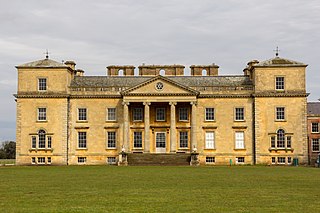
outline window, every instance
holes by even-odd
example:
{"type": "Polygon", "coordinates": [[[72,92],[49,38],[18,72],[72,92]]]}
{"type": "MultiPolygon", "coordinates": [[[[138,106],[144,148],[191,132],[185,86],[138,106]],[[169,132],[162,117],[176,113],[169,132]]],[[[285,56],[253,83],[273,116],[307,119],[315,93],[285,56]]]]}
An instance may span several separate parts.
{"type": "Polygon", "coordinates": [[[109,165],[113,165],[116,164],[116,157],[107,157],[107,162],[109,165]]]}
{"type": "Polygon", "coordinates": [[[156,108],[156,121],[165,121],[165,108],[156,108]]]}
{"type": "Polygon", "coordinates": [[[236,157],[236,163],[243,164],[241,163],[245,163],[245,157],[236,157]]]}
{"type": "Polygon", "coordinates": [[[205,120],[208,121],[214,121],[215,117],[214,116],[214,108],[206,108],[205,116],[205,120]]]}
{"type": "Polygon", "coordinates": [[[244,108],[235,108],[235,120],[238,121],[244,121],[244,108]]]}
{"type": "Polygon", "coordinates": [[[78,120],[81,121],[86,121],[87,119],[87,109],[85,108],[79,108],[78,111],[78,120]]]}
{"type": "Polygon", "coordinates": [[[272,164],[275,164],[276,162],[276,157],[272,157],[271,160],[272,164]]]}
{"type": "Polygon", "coordinates": [[[287,136],[287,148],[291,148],[291,136],[287,136]]]}
{"type": "Polygon", "coordinates": [[[286,164],[285,157],[278,157],[278,164],[285,164],[285,162],[286,164]]]}
{"type": "Polygon", "coordinates": [[[314,133],[319,133],[319,123],[312,123],[311,126],[312,124],[311,132],[314,133]]]}
{"type": "Polygon", "coordinates": [[[164,76],[165,76],[165,71],[166,70],[162,69],[159,71],[159,75],[164,76]]]}
{"type": "Polygon", "coordinates": [[[244,149],[244,132],[235,132],[235,149],[244,149]]]}
{"type": "Polygon", "coordinates": [[[187,121],[188,119],[188,108],[179,108],[179,121],[187,121]]]}
{"type": "Polygon", "coordinates": [[[32,149],[36,149],[36,145],[37,141],[36,140],[36,136],[32,136],[31,143],[31,145],[32,149]]]}
{"type": "Polygon", "coordinates": [[[142,132],[134,132],[134,148],[142,148],[142,132]]]}
{"type": "Polygon", "coordinates": [[[46,132],[43,130],[39,130],[38,135],[38,147],[39,149],[43,149],[47,147],[45,147],[46,143],[46,132]]]}
{"type": "Polygon", "coordinates": [[[276,137],[275,136],[271,136],[271,148],[275,148],[276,147],[275,143],[275,139],[276,137]]]}
{"type": "Polygon", "coordinates": [[[205,148],[208,149],[213,149],[215,148],[214,139],[214,132],[206,132],[205,135],[205,142],[206,140],[205,148]]]}
{"type": "Polygon", "coordinates": [[[38,108],[38,121],[46,121],[47,120],[46,115],[46,108],[38,108]]]}
{"type": "Polygon", "coordinates": [[[277,147],[280,148],[285,148],[285,131],[281,129],[280,128],[277,132],[277,147]]]}
{"type": "Polygon", "coordinates": [[[285,108],[283,107],[276,107],[276,120],[285,120],[285,108]]]}
{"type": "Polygon", "coordinates": [[[293,158],[289,157],[287,159],[288,164],[291,164],[292,163],[292,159],[293,158]]]}
{"type": "Polygon", "coordinates": [[[211,164],[215,163],[215,157],[207,156],[206,157],[206,162],[207,164],[211,164]]]}
{"type": "Polygon", "coordinates": [[[45,164],[45,157],[38,157],[37,160],[38,160],[38,164],[45,164]]]}
{"type": "Polygon", "coordinates": [[[114,132],[107,132],[107,138],[108,136],[107,141],[107,148],[116,148],[116,132],[112,131],[114,132]]]}
{"type": "Polygon", "coordinates": [[[320,151],[319,146],[319,139],[312,139],[312,151],[315,152],[319,152],[320,151]]]}
{"type": "Polygon", "coordinates": [[[78,148],[87,148],[87,133],[85,132],[78,132],[78,148]]]}
{"type": "Polygon", "coordinates": [[[208,70],[204,69],[202,71],[202,76],[207,76],[207,71],[208,70]]]}
{"type": "Polygon", "coordinates": [[[284,81],[284,77],[276,77],[276,80],[275,85],[276,83],[275,87],[276,85],[276,90],[284,90],[284,86],[285,82],[284,81]]]}
{"type": "Polygon", "coordinates": [[[49,136],[47,138],[47,148],[51,149],[52,142],[52,138],[53,137],[49,136]]]}
{"type": "Polygon", "coordinates": [[[143,109],[141,108],[133,108],[133,121],[142,121],[143,119],[143,109]]]}
{"type": "Polygon", "coordinates": [[[107,111],[107,120],[110,121],[116,121],[116,108],[108,108],[107,111]]]}
{"type": "Polygon", "coordinates": [[[47,157],[47,164],[51,164],[51,157],[47,157]]]}
{"type": "Polygon", "coordinates": [[[38,90],[41,91],[46,91],[47,89],[47,79],[45,78],[39,78],[38,81],[38,90]]]}
{"type": "Polygon", "coordinates": [[[86,162],[86,157],[78,157],[78,164],[85,164],[86,162]]]}
{"type": "Polygon", "coordinates": [[[34,157],[31,158],[31,163],[34,164],[36,163],[36,158],[34,157]]]}
{"type": "Polygon", "coordinates": [[[188,132],[184,131],[182,132],[180,132],[180,148],[187,148],[188,146],[188,132]]]}

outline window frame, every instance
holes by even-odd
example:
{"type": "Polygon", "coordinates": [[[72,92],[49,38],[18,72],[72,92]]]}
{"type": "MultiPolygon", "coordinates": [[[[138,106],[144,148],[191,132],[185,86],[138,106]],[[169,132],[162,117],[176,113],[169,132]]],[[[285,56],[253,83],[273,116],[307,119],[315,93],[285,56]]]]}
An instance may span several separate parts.
{"type": "Polygon", "coordinates": [[[312,122],[311,125],[311,133],[319,133],[319,123],[312,122]],[[316,129],[316,131],[313,130],[316,129]]]}
{"type": "Polygon", "coordinates": [[[107,159],[107,164],[110,165],[116,165],[117,161],[116,157],[114,156],[108,156],[107,159]]]}
{"type": "Polygon", "coordinates": [[[45,164],[46,163],[45,158],[46,157],[37,157],[37,164],[45,164]]]}
{"type": "Polygon", "coordinates": [[[185,121],[183,122],[189,121],[189,111],[187,107],[180,107],[179,110],[179,121],[185,121]]]}
{"type": "Polygon", "coordinates": [[[277,164],[286,164],[286,157],[278,156],[277,159],[277,164]],[[280,161],[280,159],[281,159],[281,160],[280,161]],[[283,160],[285,161],[282,161],[283,160]]]}
{"type": "Polygon", "coordinates": [[[285,89],[285,76],[275,76],[275,90],[278,91],[284,91],[285,89]]]}
{"type": "Polygon", "coordinates": [[[83,107],[79,107],[77,111],[78,111],[78,117],[77,115],[78,121],[83,122],[89,121],[88,120],[88,109],[83,107]],[[85,111],[82,111],[83,110],[85,111]]]}
{"type": "Polygon", "coordinates": [[[79,156],[77,158],[77,163],[80,164],[86,164],[87,162],[87,157],[79,156]]]}
{"type": "Polygon", "coordinates": [[[215,132],[213,131],[206,131],[205,134],[205,149],[215,149],[215,132]],[[208,137],[206,136],[210,134],[212,134],[212,138],[208,138],[208,137]],[[212,144],[212,146],[208,146],[211,144],[212,144]],[[211,140],[212,139],[212,142],[211,140]]]}
{"type": "Polygon", "coordinates": [[[282,106],[277,106],[275,110],[275,120],[278,121],[285,121],[286,119],[286,108],[282,106]]]}
{"type": "Polygon", "coordinates": [[[133,148],[138,149],[142,149],[143,145],[142,131],[134,131],[133,134],[133,148]],[[140,146],[137,146],[138,145],[140,146]]]}
{"type": "Polygon", "coordinates": [[[157,107],[156,110],[156,121],[158,122],[162,122],[166,121],[166,108],[164,107],[157,107]]]}
{"type": "Polygon", "coordinates": [[[236,164],[245,164],[245,157],[242,156],[241,157],[236,157],[236,164]],[[241,160],[240,159],[241,159],[241,160]],[[239,161],[240,160],[240,161],[239,161]]]}
{"type": "Polygon", "coordinates": [[[38,147],[36,148],[41,149],[46,149],[46,142],[47,142],[46,140],[47,134],[45,130],[42,129],[38,131],[38,147]]]}
{"type": "Polygon", "coordinates": [[[78,131],[80,132],[76,132],[78,133],[77,148],[80,149],[87,149],[87,132],[85,131],[78,131]],[[82,135],[82,138],[80,138],[80,135],[82,135]],[[81,147],[80,145],[81,143],[81,147]]]}
{"type": "Polygon", "coordinates": [[[108,131],[107,134],[107,149],[116,149],[117,143],[117,136],[116,131],[108,131]]]}
{"type": "Polygon", "coordinates": [[[189,132],[187,131],[179,131],[179,147],[180,149],[184,149],[188,148],[189,144],[189,132]]]}
{"type": "Polygon", "coordinates": [[[31,136],[31,149],[37,149],[37,137],[35,136],[31,136]]]}
{"type": "Polygon", "coordinates": [[[144,113],[143,108],[141,107],[134,107],[132,111],[132,118],[133,122],[141,122],[143,121],[144,113]]]}
{"type": "Polygon", "coordinates": [[[42,122],[47,121],[47,108],[45,107],[38,107],[37,110],[37,121],[38,121],[42,122]],[[41,113],[41,110],[45,110],[43,111],[41,113]]]}
{"type": "Polygon", "coordinates": [[[215,156],[206,156],[206,160],[205,163],[208,164],[215,164],[215,156]]]}
{"type": "Polygon", "coordinates": [[[47,78],[43,77],[39,77],[41,78],[38,78],[38,90],[39,92],[43,92],[47,91],[48,87],[47,82],[47,78]],[[44,80],[44,82],[40,82],[43,80],[44,80]]]}
{"type": "Polygon", "coordinates": [[[215,108],[211,107],[206,107],[205,110],[205,121],[215,121],[215,108]],[[212,110],[212,112],[209,111],[212,110]]]}
{"type": "Polygon", "coordinates": [[[234,135],[235,139],[234,137],[235,143],[235,149],[245,149],[245,132],[243,131],[235,131],[234,135]],[[242,140],[239,140],[239,138],[237,138],[237,134],[238,135],[240,134],[242,135],[242,139],[241,137],[242,140]],[[239,144],[242,144],[242,146],[239,146],[239,144]]]}
{"type": "Polygon", "coordinates": [[[312,152],[320,152],[320,139],[318,138],[312,138],[311,142],[311,146],[312,152]],[[313,149],[316,147],[317,147],[317,149],[313,149]],[[315,144],[316,143],[318,144],[315,144]]]}

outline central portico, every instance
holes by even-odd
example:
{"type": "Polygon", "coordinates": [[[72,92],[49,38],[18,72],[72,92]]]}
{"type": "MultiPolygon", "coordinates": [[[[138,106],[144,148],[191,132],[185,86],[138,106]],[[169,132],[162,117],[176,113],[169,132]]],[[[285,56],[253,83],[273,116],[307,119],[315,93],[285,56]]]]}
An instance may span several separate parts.
{"type": "Polygon", "coordinates": [[[196,116],[197,105],[196,103],[198,92],[185,86],[179,84],[161,76],[157,76],[147,81],[134,87],[128,89],[122,92],[123,98],[123,142],[123,146],[127,152],[160,153],[166,153],[189,152],[196,146],[196,116]]]}

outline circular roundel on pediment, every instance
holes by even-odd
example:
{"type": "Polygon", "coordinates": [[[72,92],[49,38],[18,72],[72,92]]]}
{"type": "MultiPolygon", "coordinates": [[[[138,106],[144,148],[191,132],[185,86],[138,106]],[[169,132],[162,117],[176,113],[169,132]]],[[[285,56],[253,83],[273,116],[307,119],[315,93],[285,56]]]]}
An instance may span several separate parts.
{"type": "Polygon", "coordinates": [[[157,82],[155,86],[157,90],[162,90],[164,86],[162,82],[157,82]]]}

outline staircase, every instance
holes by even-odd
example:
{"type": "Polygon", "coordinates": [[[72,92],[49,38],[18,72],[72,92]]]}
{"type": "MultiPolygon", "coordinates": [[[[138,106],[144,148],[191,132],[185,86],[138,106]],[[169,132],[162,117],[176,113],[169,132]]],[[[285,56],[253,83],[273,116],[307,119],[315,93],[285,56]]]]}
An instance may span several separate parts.
{"type": "Polygon", "coordinates": [[[151,165],[154,166],[181,166],[190,165],[190,158],[191,160],[190,154],[182,153],[159,154],[141,153],[129,153],[128,156],[127,161],[128,159],[128,165],[133,166],[151,165]]]}

